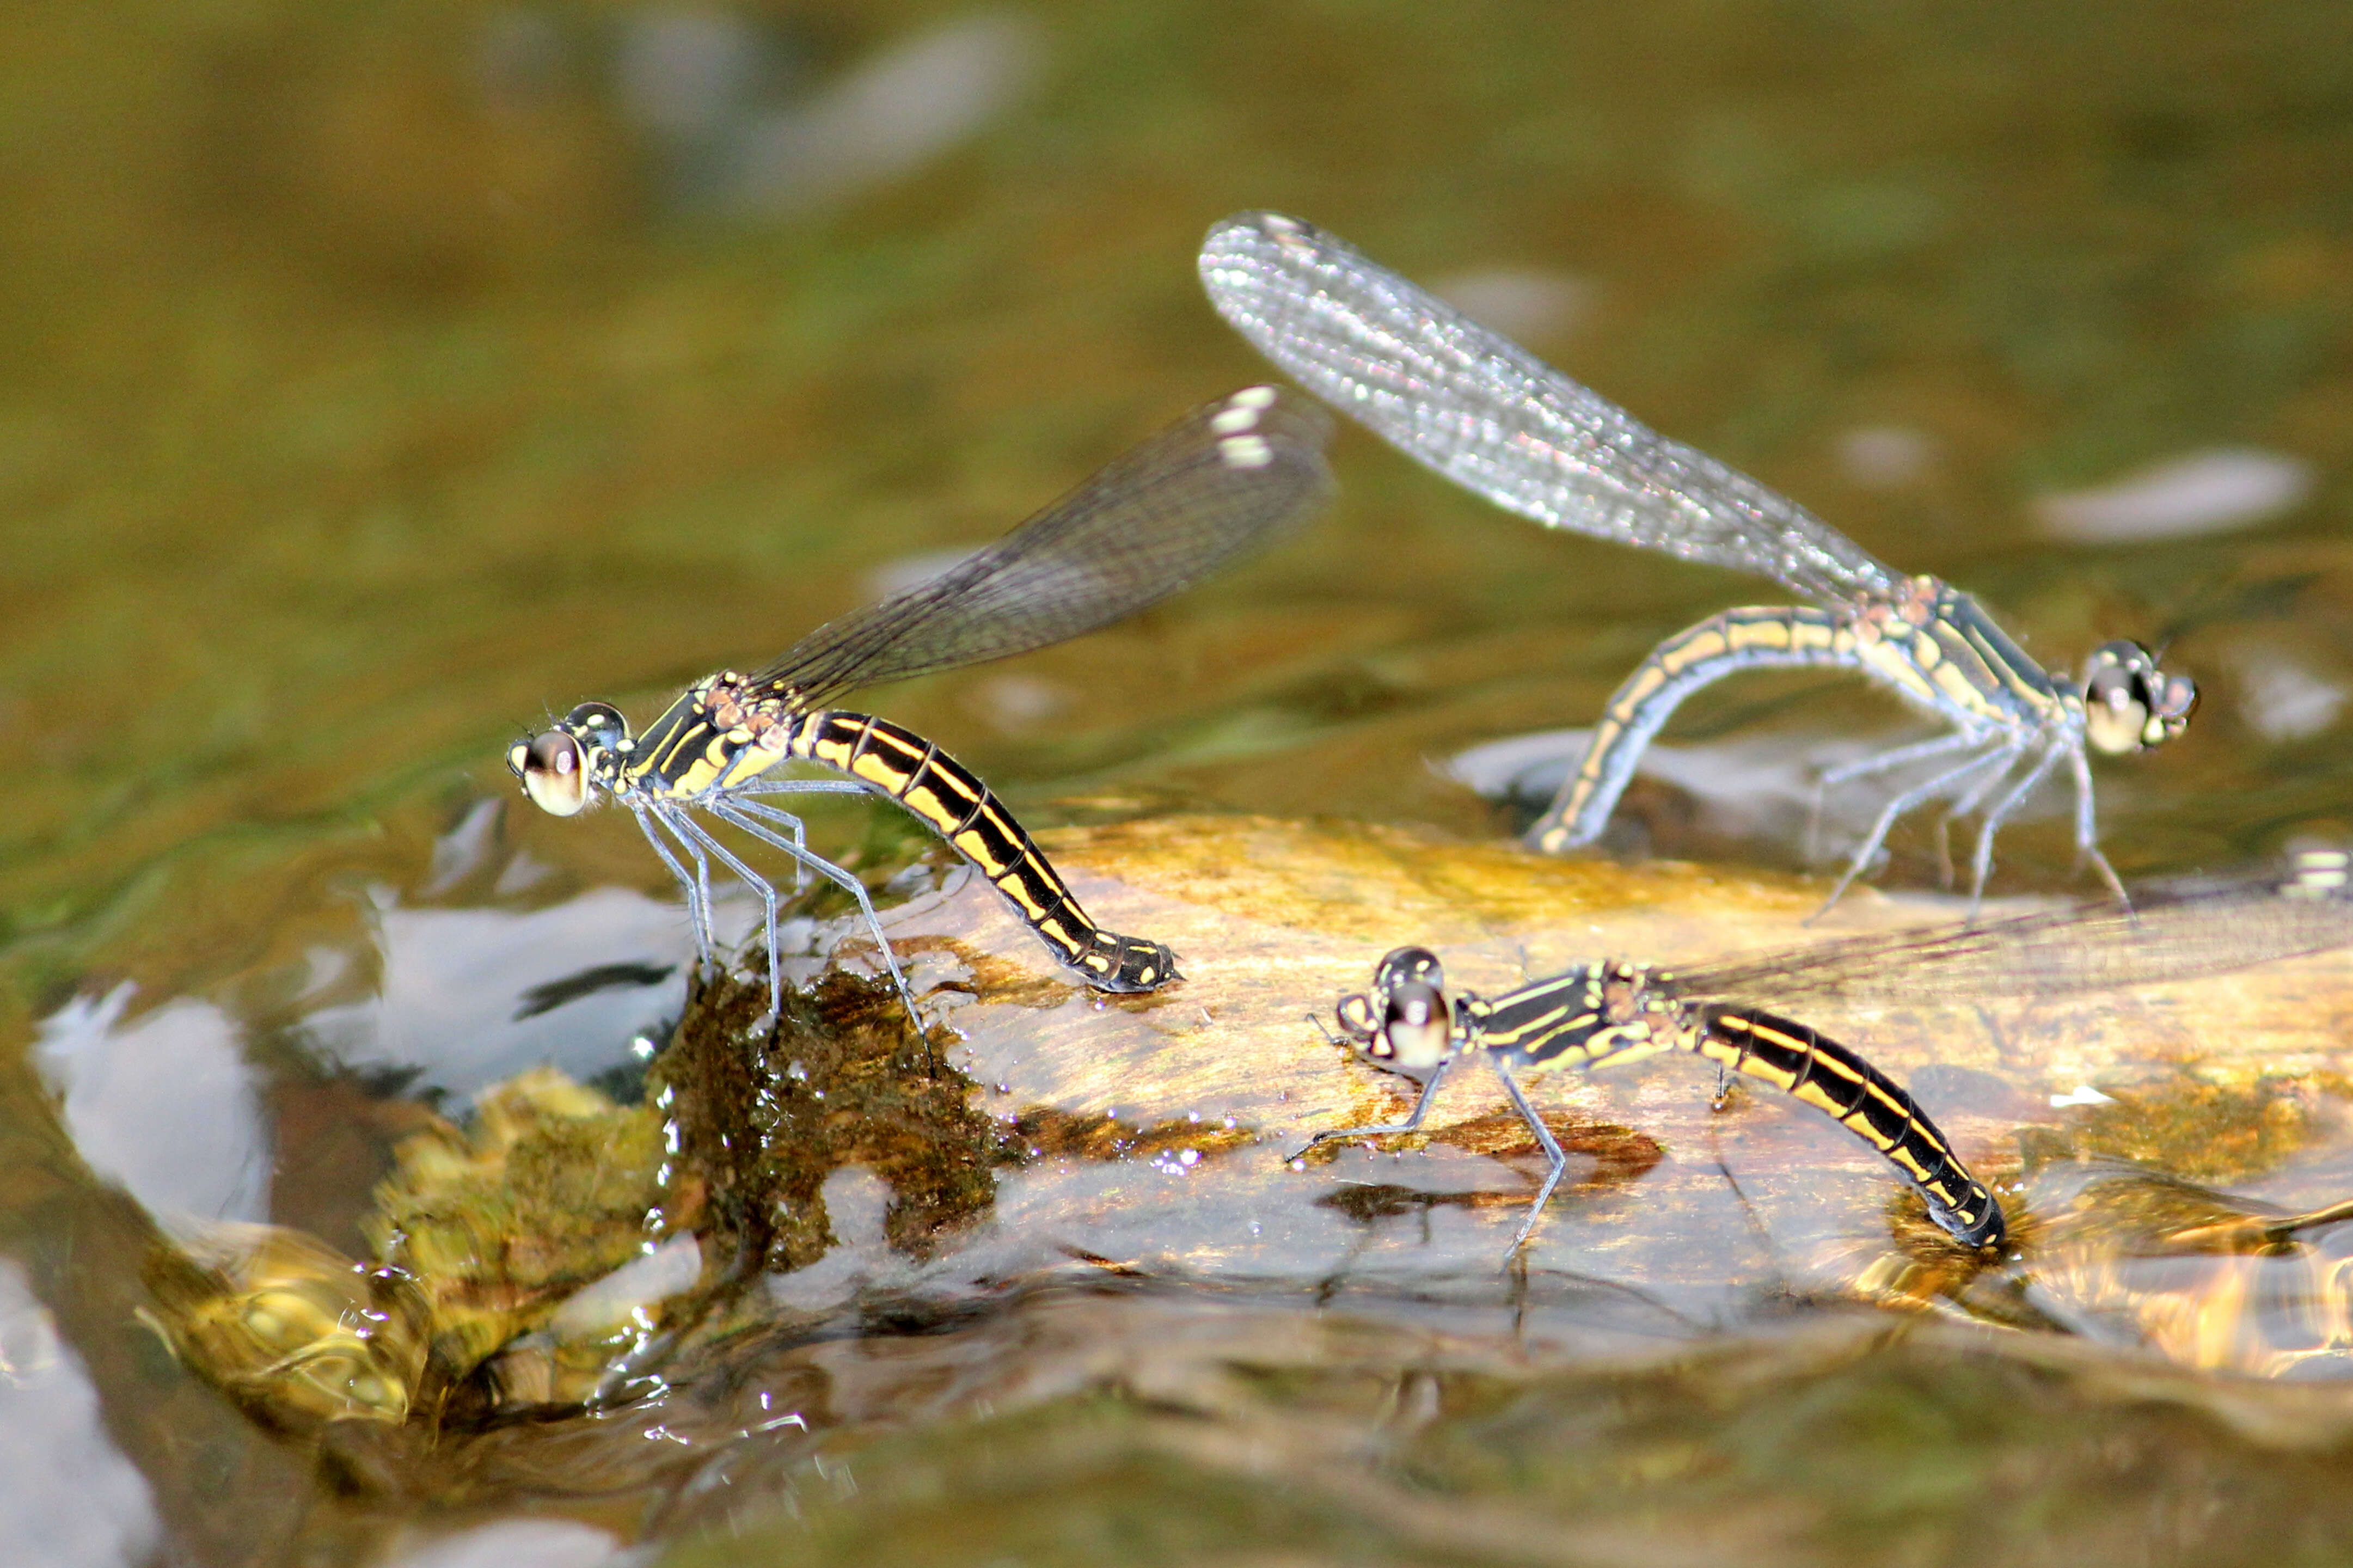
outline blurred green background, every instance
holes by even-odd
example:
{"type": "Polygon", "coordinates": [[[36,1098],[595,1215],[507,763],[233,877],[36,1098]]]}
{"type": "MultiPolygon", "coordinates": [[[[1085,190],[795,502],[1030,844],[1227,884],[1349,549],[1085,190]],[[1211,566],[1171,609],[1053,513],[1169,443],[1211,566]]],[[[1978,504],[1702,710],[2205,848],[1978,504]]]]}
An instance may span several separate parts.
{"type": "MultiPolygon", "coordinates": [[[[1245,206],[1292,211],[1463,299],[1642,418],[1780,487],[1892,562],[1973,589],[2054,669],[2115,636],[2158,641],[2208,689],[2197,726],[2166,753],[2102,770],[2105,846],[2125,874],[2237,865],[2347,820],[2345,696],[2353,684],[2344,471],[2353,429],[2353,12],[2336,5],[1675,0],[1649,4],[1044,3],[982,11],[926,5],[111,0],[0,16],[0,952],[14,1036],[66,1000],[135,978],[143,1009],[351,938],[357,887],[423,884],[436,838],[507,784],[499,757],[515,734],[592,695],[645,713],[695,675],[766,656],[872,593],[892,563],[989,539],[1176,412],[1267,373],[1200,299],[1191,257],[1209,223],[1245,206]],[[2277,494],[2232,528],[2086,542],[2052,536],[2051,500],[2217,451],[2252,460],[2277,494]]],[[[1038,826],[1185,807],[1338,816],[1500,837],[1514,821],[1425,763],[1516,731],[1583,724],[1651,643],[1703,615],[1778,589],[1541,531],[1492,510],[1346,430],[1339,508],[1301,542],[1098,639],[877,700],[976,767],[1038,826]]],[[[137,1299],[130,1233],[67,1152],[28,1068],[8,1068],[12,1235],[53,1270],[73,1257],[95,1364],[137,1362],[116,1331],[137,1299]]],[[[1684,739],[1896,733],[1901,712],[1853,681],[1735,682],[1678,721],[1684,739]]],[[[508,826],[561,876],[508,903],[666,879],[625,819],[508,826]]],[[[309,1483],[257,1448],[235,1477],[168,1506],[221,1562],[251,1544],[216,1516],[309,1483]]],[[[1794,848],[1657,810],[1651,847],[1788,868],[1794,848]]],[[[2065,885],[2063,822],[2004,836],[2005,889],[2065,885]]],[[[1230,1557],[1231,1542],[1151,1540],[1134,1561],[1230,1557]]],[[[1924,880],[1926,834],[1905,834],[1889,879],[1924,880]]],[[[1904,1561],[1957,1561],[1967,1534],[1937,1534],[1904,1561]]],[[[1056,1561],[1124,1556],[1117,1531],[1056,1561]]],[[[1489,1541],[1462,1560],[1552,1560],[1489,1541]]]]}
{"type": "MultiPolygon", "coordinates": [[[[1077,5],[975,14],[911,7],[206,4],[29,8],[7,20],[0,456],[11,592],[0,661],[11,768],[0,816],[0,931],[72,966],[201,887],[216,856],[267,868],[293,837],[367,829],[387,807],[470,771],[486,788],[506,738],[587,694],[648,700],[721,661],[760,658],[870,594],[873,567],[994,534],[1173,412],[1264,372],[1202,304],[1189,258],[1208,221],[1250,205],[1300,212],[1415,277],[1501,276],[1537,300],[1530,342],[1661,427],[1754,470],[1898,563],[1971,586],[2054,668],[2111,635],[2168,637],[2213,697],[2181,752],[2109,773],[2110,845],[2127,870],[2206,860],[2337,804],[2306,785],[2337,760],[2333,724],[2266,742],[2232,684],[2281,658],[2329,688],[2348,676],[2336,603],[2337,467],[2351,430],[2348,17],[2331,7],[1769,5],[1077,5]],[[2191,451],[2249,446],[2312,465],[2313,498],[2260,534],[2094,551],[2034,542],[2029,503],[2191,451]]],[[[1059,689],[1052,722],[975,722],[965,677],[897,706],[1020,795],[1103,776],[1230,805],[1486,823],[1416,754],[1588,718],[1643,647],[1699,614],[1778,590],[1536,531],[1451,492],[1352,433],[1341,441],[1345,505],[1309,542],[1112,638],[1028,666],[1059,689]]]]}

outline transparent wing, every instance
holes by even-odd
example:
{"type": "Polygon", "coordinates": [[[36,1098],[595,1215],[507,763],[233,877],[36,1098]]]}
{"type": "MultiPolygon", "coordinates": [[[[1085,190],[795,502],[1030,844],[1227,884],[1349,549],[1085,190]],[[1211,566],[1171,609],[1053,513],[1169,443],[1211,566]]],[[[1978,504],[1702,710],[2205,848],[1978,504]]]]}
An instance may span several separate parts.
{"type": "Polygon", "coordinates": [[[2290,876],[2186,881],[2136,891],[2132,910],[2105,900],[1999,921],[1883,932],[1673,973],[1670,985],[1680,995],[1736,997],[1782,1007],[1792,998],[1841,997],[1858,1001],[1943,1003],[2068,994],[2192,979],[2353,943],[2353,899],[2347,896],[2344,855],[2328,851],[2300,859],[2290,876]]]}
{"type": "Polygon", "coordinates": [[[1312,403],[1272,387],[1251,387],[1204,406],[1130,450],[1040,513],[940,575],[818,628],[752,679],[809,707],[852,689],[1015,655],[1095,630],[1161,600],[1300,523],[1328,498],[1334,485],[1323,457],[1330,423],[1312,403]]]}
{"type": "Polygon", "coordinates": [[[1797,504],[1701,452],[1659,436],[1615,405],[1333,237],[1276,213],[1246,213],[1212,228],[1198,262],[1206,290],[1225,319],[1286,373],[1413,458],[1500,506],[1543,523],[1768,577],[1824,604],[1895,594],[1903,577],[1797,504]]]}

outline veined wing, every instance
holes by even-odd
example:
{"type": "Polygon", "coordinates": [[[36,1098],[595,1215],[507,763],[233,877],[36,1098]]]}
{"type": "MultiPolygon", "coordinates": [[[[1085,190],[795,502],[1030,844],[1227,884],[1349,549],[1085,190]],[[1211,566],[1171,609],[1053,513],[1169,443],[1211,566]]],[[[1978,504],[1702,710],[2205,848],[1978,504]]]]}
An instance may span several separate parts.
{"type": "Polygon", "coordinates": [[[1998,921],[1881,932],[1672,973],[1669,985],[1681,995],[1735,997],[1781,1007],[1792,998],[1841,997],[1856,1001],[1948,1003],[2072,994],[2197,978],[2353,944],[2353,896],[2348,896],[2348,857],[2341,851],[2316,851],[2296,858],[2288,875],[2200,879],[2136,890],[2133,909],[2105,899],[1998,921]]]}
{"type": "Polygon", "coordinates": [[[1198,262],[1206,290],[1226,320],[1287,374],[1415,459],[1500,506],[1545,524],[1767,576],[1819,603],[1894,595],[1905,579],[1796,503],[1699,451],[1659,436],[1614,405],[1333,237],[1298,220],[1262,211],[1232,216],[1211,229],[1198,262]]]}
{"type": "Polygon", "coordinates": [[[1204,405],[1114,460],[1060,500],[935,578],[819,627],[752,679],[812,707],[849,689],[1015,655],[1095,630],[1159,601],[1297,525],[1328,498],[1334,485],[1323,455],[1330,423],[1318,408],[1297,395],[1261,385],[1204,405]]]}

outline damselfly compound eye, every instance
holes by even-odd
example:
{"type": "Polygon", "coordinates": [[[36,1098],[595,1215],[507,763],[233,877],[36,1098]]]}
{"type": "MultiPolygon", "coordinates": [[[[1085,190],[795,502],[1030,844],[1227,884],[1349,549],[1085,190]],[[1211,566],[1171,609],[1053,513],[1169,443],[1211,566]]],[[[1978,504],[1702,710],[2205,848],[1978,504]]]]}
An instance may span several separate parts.
{"type": "Polygon", "coordinates": [[[2092,658],[2085,680],[2086,739],[2094,749],[2107,754],[2122,754],[2152,748],[2182,732],[2199,700],[2195,684],[2186,676],[2162,674],[2153,655],[2135,642],[2118,641],[2103,646],[2092,658]]]}
{"type": "MultiPolygon", "coordinates": [[[[2162,725],[2164,739],[2180,734],[2198,707],[2200,692],[2193,679],[2183,674],[2164,675],[2157,686],[2152,715],[2162,725]]],[[[2149,745],[2158,743],[2151,739],[2149,745]]]]}
{"type": "Polygon", "coordinates": [[[1444,981],[1440,959],[1428,949],[1418,947],[1402,947],[1394,950],[1385,956],[1377,969],[1374,984],[1377,991],[1387,993],[1396,986],[1410,982],[1419,982],[1433,987],[1442,987],[1444,981]]]}
{"type": "Polygon", "coordinates": [[[510,752],[510,765],[521,776],[526,795],[543,809],[560,817],[577,814],[587,802],[584,753],[577,741],[562,730],[551,730],[510,752]]]}
{"type": "Polygon", "coordinates": [[[608,749],[628,733],[627,724],[617,710],[607,703],[591,701],[578,705],[564,719],[561,728],[588,746],[608,749]]]}
{"type": "Polygon", "coordinates": [[[1401,982],[1389,991],[1378,1042],[1389,1047],[1383,1052],[1377,1043],[1374,1052],[1410,1070],[1435,1068],[1450,1055],[1451,1024],[1445,993],[1434,986],[1419,981],[1401,982]]]}

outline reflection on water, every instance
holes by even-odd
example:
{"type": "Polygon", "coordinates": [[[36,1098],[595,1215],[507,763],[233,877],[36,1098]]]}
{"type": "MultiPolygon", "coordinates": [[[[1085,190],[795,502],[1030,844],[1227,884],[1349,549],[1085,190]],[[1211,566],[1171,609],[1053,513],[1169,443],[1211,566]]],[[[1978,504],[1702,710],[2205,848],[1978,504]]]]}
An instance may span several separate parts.
{"type": "Polygon", "coordinates": [[[2230,531],[2263,522],[2296,510],[2309,500],[2316,484],[2311,464],[2292,457],[2253,449],[2233,448],[2182,456],[2095,489],[2040,498],[2034,504],[2038,520],[2049,536],[2078,543],[2115,543],[2230,531]]]}
{"type": "Polygon", "coordinates": [[[790,217],[913,173],[926,162],[976,134],[1018,101],[1037,72],[1042,49],[1037,29],[1018,12],[984,13],[936,26],[902,42],[789,109],[746,121],[709,198],[712,205],[737,217],[790,217]]]}
{"type": "Polygon", "coordinates": [[[100,1397],[80,1359],[58,1332],[47,1310],[34,1296],[20,1265],[0,1258],[0,1561],[66,1568],[105,1568],[144,1561],[159,1545],[160,1530],[150,1486],[108,1436],[100,1397]]]}
{"type": "Polygon", "coordinates": [[[2062,1326],[2092,1341],[2150,1351],[2179,1364],[2270,1378],[2334,1381],[2353,1377],[2353,1226],[2335,1224],[2306,1237],[2269,1239],[2258,1228],[2269,1206],[2246,1205],[2141,1173],[2094,1168],[2056,1173],[2036,1184],[2035,1200],[2047,1218],[2029,1300],[2062,1326]]]}
{"type": "Polygon", "coordinates": [[[411,1070],[427,1085],[462,1096],[542,1062],[586,1079],[621,1062],[628,1040],[677,1015],[694,944],[681,906],[610,887],[533,911],[378,906],[374,919],[381,948],[382,979],[373,998],[308,1014],[301,1026],[325,1055],[343,1065],[411,1070]]]}
{"type": "MultiPolygon", "coordinates": [[[[610,39],[610,71],[620,110],[659,151],[662,194],[678,211],[747,220],[800,216],[904,176],[985,130],[1018,102],[1036,77],[1044,49],[1039,28],[1018,11],[983,11],[913,31],[825,81],[811,80],[807,43],[780,21],[717,9],[654,5],[620,16],[610,39]]],[[[514,10],[492,16],[481,47],[487,76],[512,82],[543,73],[566,51],[565,30],[551,10],[514,10]]]]}
{"type": "Polygon", "coordinates": [[[586,1524],[558,1520],[512,1520],[492,1522],[406,1548],[388,1560],[386,1568],[597,1568],[609,1563],[639,1561],[638,1554],[627,1552],[610,1533],[586,1524]]]}
{"type": "MultiPolygon", "coordinates": [[[[678,906],[608,887],[536,910],[375,907],[379,982],[372,997],[301,1013],[294,1029],[305,1060],[292,1079],[256,1065],[246,1023],[216,1004],[185,997],[127,1018],[137,988],[127,982],[101,997],[79,996],[41,1022],[32,1053],[79,1155],[92,1172],[120,1185],[174,1234],[200,1234],[208,1222],[269,1220],[275,1139],[263,1100],[283,1084],[345,1074],[460,1100],[535,1066],[551,1065],[581,1079],[634,1067],[651,1047],[634,1045],[679,1015],[692,942],[678,906]]],[[[336,949],[318,949],[309,961],[313,993],[340,982],[349,963],[336,949]]],[[[741,905],[722,903],[725,922],[739,938],[748,921],[741,905]]]]}
{"type": "Polygon", "coordinates": [[[120,1184],[166,1227],[177,1232],[212,1221],[266,1220],[271,1151],[252,1069],[241,1053],[236,1022],[211,1004],[183,998],[123,1023],[135,987],[126,982],[102,998],[77,998],[41,1024],[35,1059],[59,1107],[75,1148],[94,1173],[120,1184]]]}
{"type": "Polygon", "coordinates": [[[2245,722],[2265,740],[2276,743],[2309,740],[2333,730],[2348,699],[2348,672],[2341,658],[2330,658],[2331,676],[2315,670],[2295,653],[2257,645],[2247,647],[2239,656],[2235,671],[2245,698],[2245,722]]]}

